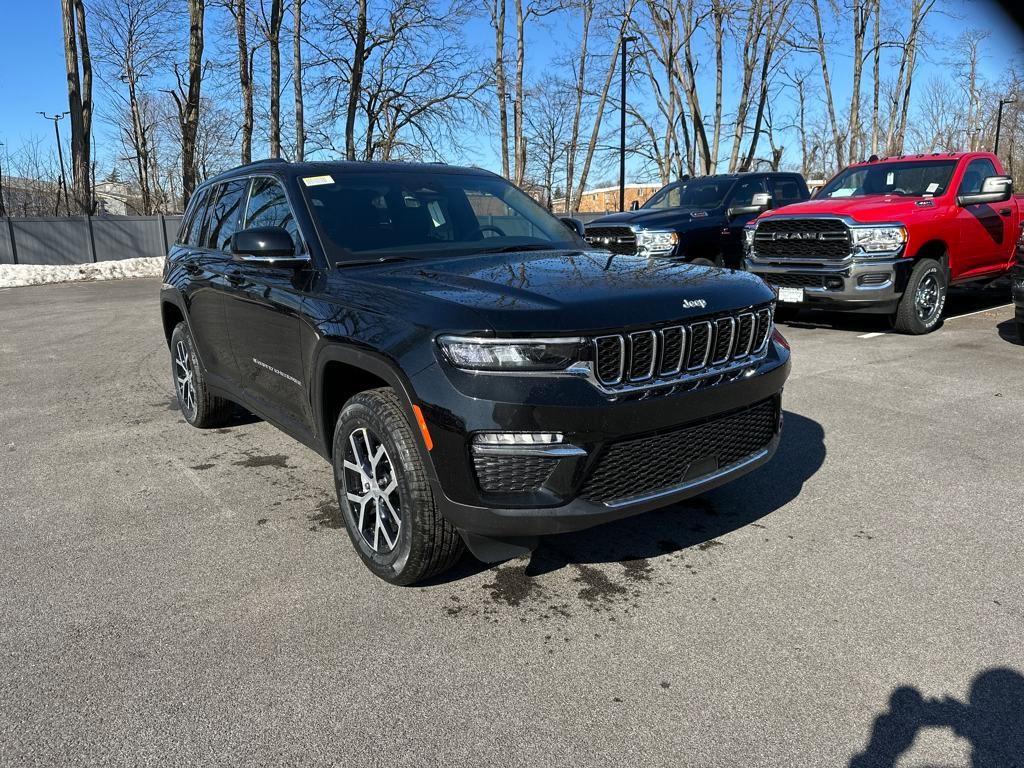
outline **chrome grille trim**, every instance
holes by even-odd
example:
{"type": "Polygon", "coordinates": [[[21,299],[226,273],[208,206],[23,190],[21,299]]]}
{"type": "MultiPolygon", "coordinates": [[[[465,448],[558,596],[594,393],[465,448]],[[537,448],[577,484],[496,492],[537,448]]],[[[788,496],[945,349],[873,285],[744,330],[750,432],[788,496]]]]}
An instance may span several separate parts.
{"type": "Polygon", "coordinates": [[[593,339],[594,360],[589,364],[588,378],[595,385],[610,395],[660,387],[724,374],[751,364],[765,355],[771,333],[773,312],[769,306],[706,320],[699,320],[683,325],[600,336],[593,339]],[[653,346],[652,361],[648,364],[645,360],[643,372],[633,373],[632,356],[635,343],[638,339],[653,346]],[[680,352],[666,360],[666,337],[679,332],[680,352]],[[715,354],[721,338],[727,338],[724,354],[715,354]],[[615,378],[601,377],[600,370],[615,370],[615,378]],[[607,355],[616,355],[617,359],[609,359],[607,355]]]}

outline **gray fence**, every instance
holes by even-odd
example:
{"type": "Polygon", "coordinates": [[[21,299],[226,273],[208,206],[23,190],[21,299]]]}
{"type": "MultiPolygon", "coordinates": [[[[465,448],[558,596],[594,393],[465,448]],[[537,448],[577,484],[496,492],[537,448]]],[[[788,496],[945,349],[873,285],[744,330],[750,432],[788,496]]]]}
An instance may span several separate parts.
{"type": "Polygon", "coordinates": [[[0,218],[0,264],[31,264],[42,265],[75,264],[142,257],[161,257],[166,255],[169,244],[176,238],[181,216],[155,216],[32,218],[0,218]]]}

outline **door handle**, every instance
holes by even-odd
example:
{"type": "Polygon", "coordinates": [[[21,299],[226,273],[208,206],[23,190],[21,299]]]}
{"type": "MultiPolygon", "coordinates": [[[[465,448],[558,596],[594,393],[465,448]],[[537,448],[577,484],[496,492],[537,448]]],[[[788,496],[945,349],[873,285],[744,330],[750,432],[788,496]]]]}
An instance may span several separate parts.
{"type": "Polygon", "coordinates": [[[999,214],[1003,216],[1010,216],[1010,215],[1012,211],[1010,208],[1004,208],[999,210],[999,214]]]}

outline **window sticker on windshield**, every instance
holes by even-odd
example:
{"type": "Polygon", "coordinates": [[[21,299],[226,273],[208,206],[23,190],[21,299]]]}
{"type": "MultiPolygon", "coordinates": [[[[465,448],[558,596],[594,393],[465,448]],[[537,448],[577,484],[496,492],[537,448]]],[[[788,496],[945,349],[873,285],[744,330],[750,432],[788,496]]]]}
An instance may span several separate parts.
{"type": "Polygon", "coordinates": [[[856,190],[853,188],[842,188],[838,189],[831,193],[831,197],[835,198],[848,197],[852,196],[856,190]]]}
{"type": "Polygon", "coordinates": [[[302,180],[305,186],[309,187],[333,184],[334,180],[332,176],[328,175],[319,175],[321,176],[304,177],[302,180]]]}
{"type": "Polygon", "coordinates": [[[930,194],[934,194],[934,192],[938,189],[940,185],[936,181],[928,184],[926,189],[926,193],[930,194]]]}
{"type": "Polygon", "coordinates": [[[892,186],[894,183],[894,172],[889,172],[886,176],[886,186],[892,186]]]}

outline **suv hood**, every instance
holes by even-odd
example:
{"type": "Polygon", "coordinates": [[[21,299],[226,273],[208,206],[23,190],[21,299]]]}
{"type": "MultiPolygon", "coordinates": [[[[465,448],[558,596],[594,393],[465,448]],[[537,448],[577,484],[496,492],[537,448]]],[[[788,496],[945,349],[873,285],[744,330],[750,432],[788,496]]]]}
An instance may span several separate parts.
{"type": "Polygon", "coordinates": [[[758,220],[763,220],[778,215],[794,216],[807,215],[835,215],[848,216],[856,221],[865,223],[886,222],[904,222],[918,215],[933,218],[935,209],[946,204],[939,200],[930,198],[873,195],[854,198],[829,198],[815,199],[788,205],[778,210],[765,212],[758,220]]]}
{"type": "Polygon", "coordinates": [[[585,226],[596,225],[632,225],[645,228],[659,228],[676,229],[685,228],[691,225],[699,226],[714,218],[722,216],[721,210],[712,210],[685,208],[678,208],[641,210],[610,214],[589,222],[585,226]]]}
{"type": "Polygon", "coordinates": [[[643,326],[743,308],[773,300],[775,295],[760,279],[747,273],[636,256],[614,255],[603,252],[569,250],[487,254],[340,270],[343,277],[372,285],[373,291],[392,290],[396,304],[417,305],[427,299],[436,311],[441,303],[451,307],[450,322],[461,326],[467,322],[467,308],[484,323],[478,328],[451,327],[450,331],[492,330],[498,333],[581,333],[643,326]]]}

